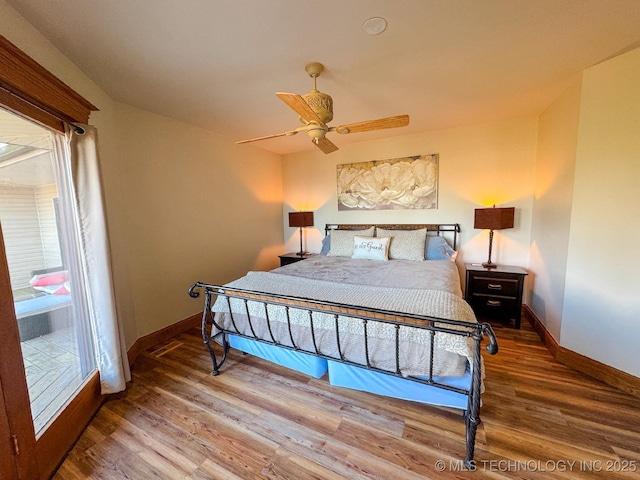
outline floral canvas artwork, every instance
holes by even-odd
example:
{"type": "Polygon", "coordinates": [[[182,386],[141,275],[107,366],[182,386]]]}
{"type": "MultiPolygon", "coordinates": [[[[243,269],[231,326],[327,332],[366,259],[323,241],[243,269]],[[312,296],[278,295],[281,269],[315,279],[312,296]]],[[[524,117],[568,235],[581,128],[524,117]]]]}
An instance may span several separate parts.
{"type": "Polygon", "coordinates": [[[338,210],[388,210],[411,209],[437,209],[438,165],[438,154],[432,154],[348,164],[337,165],[337,186],[338,210]]]}

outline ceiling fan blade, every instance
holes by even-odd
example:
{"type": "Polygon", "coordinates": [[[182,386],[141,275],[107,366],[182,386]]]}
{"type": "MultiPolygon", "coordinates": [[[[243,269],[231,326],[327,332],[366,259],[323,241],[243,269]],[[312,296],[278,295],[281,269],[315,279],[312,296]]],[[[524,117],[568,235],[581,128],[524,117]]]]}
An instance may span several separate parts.
{"type": "Polygon", "coordinates": [[[316,122],[320,124],[323,124],[322,120],[317,115],[309,106],[301,96],[297,94],[279,92],[275,95],[285,103],[307,122],[316,122]]]}
{"type": "Polygon", "coordinates": [[[337,126],[330,129],[331,131],[335,131],[340,134],[356,133],[382,129],[394,128],[407,126],[409,123],[409,115],[398,115],[400,116],[395,116],[372,120],[337,126]]]}
{"type": "Polygon", "coordinates": [[[289,131],[277,134],[269,135],[240,141],[234,142],[237,144],[241,144],[268,139],[273,138],[285,136],[290,136],[294,135],[298,133],[298,130],[292,130],[294,131],[289,131]]]}
{"type": "Polygon", "coordinates": [[[328,154],[338,150],[338,148],[335,144],[325,137],[321,138],[316,141],[313,142],[316,146],[326,154],[328,154]]]}

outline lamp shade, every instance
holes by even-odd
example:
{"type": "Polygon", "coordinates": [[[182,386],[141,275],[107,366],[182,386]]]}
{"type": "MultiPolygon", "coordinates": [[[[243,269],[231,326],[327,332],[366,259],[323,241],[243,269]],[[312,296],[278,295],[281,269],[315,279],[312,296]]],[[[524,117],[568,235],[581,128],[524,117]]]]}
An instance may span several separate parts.
{"type": "Polygon", "coordinates": [[[306,227],[314,225],[314,215],[312,211],[305,211],[301,212],[289,212],[289,227],[306,227]]]}
{"type": "Polygon", "coordinates": [[[479,229],[497,230],[513,228],[514,224],[514,207],[498,208],[491,208],[475,209],[474,228],[479,229]]]}

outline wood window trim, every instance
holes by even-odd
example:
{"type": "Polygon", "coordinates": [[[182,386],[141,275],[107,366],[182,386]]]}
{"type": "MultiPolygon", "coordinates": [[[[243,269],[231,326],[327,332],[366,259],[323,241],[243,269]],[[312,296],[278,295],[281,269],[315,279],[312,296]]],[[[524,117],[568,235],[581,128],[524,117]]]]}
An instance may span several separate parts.
{"type": "Polygon", "coordinates": [[[71,88],[56,77],[0,34],[0,104],[17,114],[27,118],[56,131],[64,133],[64,122],[75,123],[88,123],[90,112],[99,110],[71,88]]]}

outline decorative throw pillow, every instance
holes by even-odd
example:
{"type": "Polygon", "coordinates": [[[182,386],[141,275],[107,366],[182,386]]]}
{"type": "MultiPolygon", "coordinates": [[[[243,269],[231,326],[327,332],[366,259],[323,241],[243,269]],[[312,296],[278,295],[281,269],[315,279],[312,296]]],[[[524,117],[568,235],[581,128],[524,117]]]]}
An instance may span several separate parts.
{"type": "Polygon", "coordinates": [[[427,232],[426,228],[413,230],[390,230],[378,228],[376,235],[384,237],[391,237],[389,256],[390,259],[400,259],[421,261],[425,261],[425,245],[427,236],[427,232]]]}
{"type": "Polygon", "coordinates": [[[427,238],[426,259],[429,260],[447,260],[455,262],[458,252],[452,249],[445,239],[440,236],[431,236],[427,238]]]}
{"type": "Polygon", "coordinates": [[[44,286],[59,285],[65,282],[69,279],[68,270],[62,270],[60,271],[43,274],[34,275],[30,281],[31,286],[44,286]]]}
{"type": "Polygon", "coordinates": [[[387,261],[390,241],[390,237],[367,237],[355,236],[354,238],[353,253],[352,258],[357,259],[366,259],[387,261]]]}
{"type": "Polygon", "coordinates": [[[330,243],[330,248],[326,256],[345,256],[349,257],[353,256],[354,236],[373,237],[374,227],[364,230],[331,230],[329,234],[331,236],[330,243]]]}

